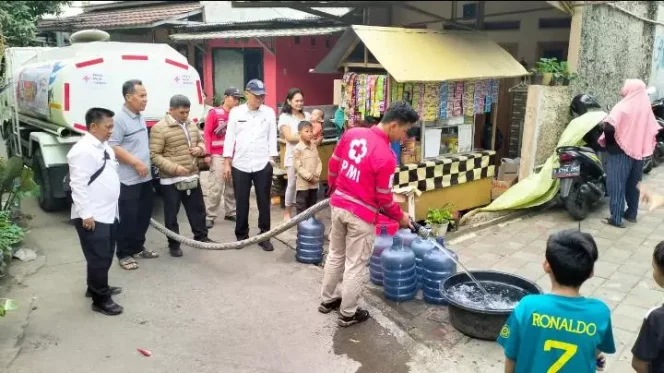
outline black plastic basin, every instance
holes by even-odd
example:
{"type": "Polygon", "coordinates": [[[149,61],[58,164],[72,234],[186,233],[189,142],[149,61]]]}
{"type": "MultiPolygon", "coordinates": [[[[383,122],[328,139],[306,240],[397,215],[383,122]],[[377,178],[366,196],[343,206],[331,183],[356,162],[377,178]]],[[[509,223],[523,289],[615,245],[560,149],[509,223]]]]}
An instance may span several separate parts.
{"type": "MultiPolygon", "coordinates": [[[[460,303],[448,293],[449,289],[457,285],[465,283],[472,283],[472,281],[466,273],[462,272],[454,275],[445,280],[441,285],[441,289],[442,295],[446,298],[449,303],[449,312],[452,325],[458,330],[464,334],[474,338],[485,340],[496,340],[502,328],[513,309],[488,309],[460,303]]],[[[532,294],[542,294],[541,289],[533,282],[518,276],[507,273],[495,271],[471,271],[471,274],[480,282],[488,281],[496,283],[505,284],[523,291],[525,295],[532,294]]]]}

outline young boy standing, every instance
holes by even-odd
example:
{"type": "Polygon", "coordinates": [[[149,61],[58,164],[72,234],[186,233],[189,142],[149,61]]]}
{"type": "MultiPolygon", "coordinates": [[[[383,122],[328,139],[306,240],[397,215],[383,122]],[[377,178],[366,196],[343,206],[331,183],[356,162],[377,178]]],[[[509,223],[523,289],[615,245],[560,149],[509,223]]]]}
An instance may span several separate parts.
{"type": "Polygon", "coordinates": [[[552,285],[551,294],[529,295],[523,298],[517,306],[501,331],[498,342],[504,349],[506,358],[505,371],[522,373],[541,372],[575,373],[594,372],[598,369],[597,358],[604,359],[600,352],[615,353],[615,347],[612,331],[609,307],[600,300],[582,297],[579,292],[581,285],[593,275],[594,264],[598,257],[597,245],[591,235],[575,230],[566,230],[552,234],[548,240],[543,268],[550,278],[552,285]]]}
{"type": "Polygon", "coordinates": [[[296,204],[297,214],[299,214],[315,204],[317,201],[317,196],[319,185],[319,180],[322,170],[322,163],[318,153],[317,147],[313,140],[313,126],[311,122],[307,121],[301,121],[298,126],[298,130],[300,135],[300,142],[294,147],[294,166],[297,174],[296,187],[296,204]]]}
{"type": "MultiPolygon", "coordinates": [[[[655,373],[664,372],[664,307],[653,307],[646,315],[638,336],[632,349],[633,358],[632,361],[632,366],[637,373],[655,373]]],[[[664,241],[658,244],[655,249],[652,262],[654,280],[660,287],[664,287],[664,241]]]]}

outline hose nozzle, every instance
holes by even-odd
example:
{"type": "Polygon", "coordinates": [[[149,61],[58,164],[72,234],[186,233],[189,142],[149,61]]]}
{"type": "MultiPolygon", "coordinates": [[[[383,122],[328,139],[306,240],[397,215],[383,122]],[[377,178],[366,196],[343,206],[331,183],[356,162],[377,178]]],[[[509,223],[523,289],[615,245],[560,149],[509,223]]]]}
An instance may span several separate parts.
{"type": "Polygon", "coordinates": [[[430,229],[428,229],[412,220],[411,219],[411,224],[413,228],[411,231],[419,236],[424,239],[428,239],[430,237],[431,233],[430,229]]]}

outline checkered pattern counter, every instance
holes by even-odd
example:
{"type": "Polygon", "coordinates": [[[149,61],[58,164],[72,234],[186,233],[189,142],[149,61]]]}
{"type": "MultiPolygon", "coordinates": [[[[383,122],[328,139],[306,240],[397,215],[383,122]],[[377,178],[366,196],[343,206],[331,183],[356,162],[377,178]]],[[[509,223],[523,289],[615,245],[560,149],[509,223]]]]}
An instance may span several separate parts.
{"type": "Polygon", "coordinates": [[[414,186],[419,190],[423,192],[447,187],[485,178],[492,178],[495,174],[495,166],[492,162],[496,153],[495,151],[480,151],[468,153],[443,156],[436,159],[428,160],[424,162],[402,165],[397,168],[394,176],[393,185],[394,189],[410,186],[414,186]]]}

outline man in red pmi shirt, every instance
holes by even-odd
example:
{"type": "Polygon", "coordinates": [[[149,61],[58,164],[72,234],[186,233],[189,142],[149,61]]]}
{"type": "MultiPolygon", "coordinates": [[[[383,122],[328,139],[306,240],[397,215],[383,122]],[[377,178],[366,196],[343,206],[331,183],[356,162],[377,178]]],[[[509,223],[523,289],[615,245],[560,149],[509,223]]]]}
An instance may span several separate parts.
{"type": "Polygon", "coordinates": [[[206,207],[206,224],[208,228],[212,228],[218,212],[220,203],[223,195],[224,205],[224,220],[235,221],[236,210],[234,193],[232,184],[232,180],[226,180],[224,176],[224,165],[223,150],[227,124],[230,110],[239,105],[239,100],[242,95],[238,88],[230,87],[224,93],[222,105],[209,111],[205,120],[204,135],[207,150],[212,156],[209,175],[209,189],[207,194],[205,203],[206,207]]]}
{"type": "Polygon", "coordinates": [[[326,314],[339,307],[340,316],[337,324],[343,327],[366,321],[369,317],[369,312],[358,307],[358,302],[366,275],[367,264],[371,255],[375,233],[375,225],[379,212],[399,222],[400,227],[411,227],[410,218],[393,199],[392,186],[396,164],[396,157],[390,146],[391,141],[401,140],[412,125],[419,120],[419,116],[409,104],[400,101],[392,103],[385,113],[381,122],[370,128],[352,128],[342,136],[329,162],[328,169],[328,182],[330,189],[330,201],[332,216],[329,251],[325,264],[322,288],[322,302],[318,310],[326,314]]]}

